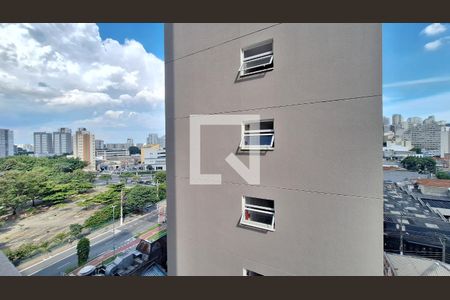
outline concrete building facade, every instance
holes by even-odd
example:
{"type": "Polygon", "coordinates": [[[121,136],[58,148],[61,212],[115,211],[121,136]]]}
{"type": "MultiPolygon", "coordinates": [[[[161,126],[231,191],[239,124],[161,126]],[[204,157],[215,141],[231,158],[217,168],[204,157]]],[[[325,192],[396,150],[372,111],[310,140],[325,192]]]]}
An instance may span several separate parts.
{"type": "Polygon", "coordinates": [[[53,148],[53,144],[52,133],[42,132],[34,132],[33,136],[34,140],[34,154],[37,156],[45,156],[54,154],[53,148]]]}
{"type": "Polygon", "coordinates": [[[166,124],[167,166],[168,274],[176,275],[383,275],[383,222],[381,152],[383,121],[381,99],[381,26],[377,24],[167,24],[165,28],[166,124]],[[257,114],[270,121],[271,148],[260,152],[260,185],[249,185],[224,159],[232,152],[245,164],[248,160],[248,151],[242,151],[247,126],[203,126],[201,130],[201,172],[209,174],[221,173],[222,185],[190,184],[189,139],[190,117],[194,114],[257,114]],[[250,207],[252,200],[263,205],[272,222],[266,229],[243,224],[252,213],[250,207]],[[259,65],[253,70],[250,61],[259,65]]]}
{"type": "Polygon", "coordinates": [[[6,157],[15,155],[14,154],[14,134],[12,130],[6,129],[0,129],[0,158],[6,157]]]}
{"type": "Polygon", "coordinates": [[[157,144],[159,143],[158,135],[155,133],[150,133],[147,138],[147,143],[148,145],[157,144]]]}
{"type": "Polygon", "coordinates": [[[103,140],[95,140],[95,149],[101,150],[105,149],[105,145],[103,140]]]}
{"type": "Polygon", "coordinates": [[[430,117],[422,123],[411,127],[404,132],[403,136],[405,140],[410,140],[413,146],[419,148],[423,150],[435,150],[441,154],[439,155],[443,158],[446,153],[449,153],[449,135],[450,133],[449,128],[434,121],[434,117],[430,117]]]}
{"type": "Polygon", "coordinates": [[[146,166],[151,166],[153,170],[166,170],[166,152],[159,144],[155,144],[153,145],[146,145],[141,148],[141,163],[145,165],[146,166]]]}
{"type": "Polygon", "coordinates": [[[91,170],[96,170],[95,147],[95,136],[84,128],[78,128],[78,129],[73,136],[73,153],[74,157],[79,159],[88,163],[87,168],[91,170]]]}
{"type": "Polygon", "coordinates": [[[59,155],[67,154],[71,154],[73,152],[72,141],[73,140],[72,136],[71,129],[67,128],[60,128],[58,131],[53,133],[53,146],[54,154],[59,155]]]}
{"type": "Polygon", "coordinates": [[[403,120],[402,115],[400,114],[395,114],[393,115],[392,116],[392,124],[395,125],[401,125],[401,124],[403,120]]]}

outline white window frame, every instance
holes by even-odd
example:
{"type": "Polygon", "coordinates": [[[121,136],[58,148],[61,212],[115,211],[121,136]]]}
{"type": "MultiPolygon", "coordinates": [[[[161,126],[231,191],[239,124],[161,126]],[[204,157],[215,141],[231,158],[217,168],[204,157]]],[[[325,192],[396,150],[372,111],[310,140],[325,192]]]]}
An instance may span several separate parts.
{"type": "Polygon", "coordinates": [[[269,71],[273,69],[273,61],[274,57],[273,52],[273,39],[272,39],[241,49],[241,62],[239,70],[239,76],[242,77],[255,74],[269,71]],[[258,47],[265,45],[266,44],[272,44],[272,51],[269,51],[248,57],[244,57],[244,52],[250,49],[258,47]],[[270,57],[269,63],[265,63],[248,68],[244,67],[246,62],[256,61],[260,59],[270,57]],[[264,68],[264,69],[251,72],[246,72],[246,71],[257,68],[262,67],[269,66],[267,65],[272,65],[272,67],[264,68]]]}
{"type": "Polygon", "coordinates": [[[251,275],[246,274],[249,272],[251,272],[257,274],[260,276],[264,276],[263,274],[253,271],[249,269],[244,268],[243,271],[243,276],[250,277],[251,275]]]}
{"type": "MultiPolygon", "coordinates": [[[[275,231],[275,207],[271,208],[260,206],[250,204],[246,204],[246,200],[247,196],[243,196],[242,199],[242,209],[240,223],[242,225],[253,227],[269,231],[275,231]],[[253,221],[245,219],[245,213],[248,209],[248,211],[253,211],[264,214],[272,215],[272,222],[271,224],[267,224],[253,221]]],[[[269,199],[265,199],[261,198],[259,199],[266,200],[271,200],[269,199]]],[[[257,198],[255,197],[247,197],[250,198],[257,198]]]]}
{"type": "Polygon", "coordinates": [[[240,146],[239,146],[241,150],[273,150],[274,148],[274,129],[246,130],[245,127],[246,125],[256,123],[271,122],[273,123],[273,127],[275,127],[274,120],[272,119],[264,119],[266,120],[261,120],[257,122],[243,122],[241,128],[241,139],[240,146]],[[245,137],[249,136],[247,137],[256,136],[272,136],[271,140],[270,145],[245,145],[245,137]]]}

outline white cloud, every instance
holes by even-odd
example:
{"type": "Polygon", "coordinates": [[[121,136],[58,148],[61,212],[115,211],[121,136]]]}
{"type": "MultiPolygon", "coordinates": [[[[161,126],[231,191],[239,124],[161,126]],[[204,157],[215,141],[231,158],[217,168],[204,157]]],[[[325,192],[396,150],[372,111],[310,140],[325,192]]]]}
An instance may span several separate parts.
{"type": "Polygon", "coordinates": [[[448,76],[443,76],[441,77],[433,77],[420,79],[416,80],[404,81],[397,82],[385,84],[384,83],[383,88],[405,87],[416,85],[425,84],[437,83],[448,82],[450,81],[450,77],[448,76]]]}
{"type": "Polygon", "coordinates": [[[447,29],[448,28],[444,25],[440,23],[433,23],[429,25],[422,30],[422,33],[428,36],[434,36],[442,33],[446,31],[447,29]]]}
{"type": "Polygon", "coordinates": [[[81,91],[77,89],[66,92],[60,96],[48,99],[36,100],[39,102],[44,103],[49,106],[63,106],[67,109],[72,109],[78,107],[87,107],[104,104],[119,104],[122,102],[120,100],[112,99],[107,93],[91,92],[81,91]]]}
{"type": "Polygon", "coordinates": [[[424,45],[424,48],[429,51],[433,51],[439,49],[443,44],[442,40],[440,39],[433,41],[428,43],[424,45]]]}
{"type": "Polygon", "coordinates": [[[94,24],[0,24],[0,119],[3,123],[24,133],[28,130],[33,131],[39,128],[55,129],[59,126],[70,127],[85,127],[94,132],[98,130],[116,140],[121,137],[108,133],[108,128],[128,128],[129,132],[137,131],[143,136],[153,128],[159,132],[164,129],[164,62],[148,51],[136,40],[127,40],[122,44],[112,39],[101,40],[98,26],[94,24]],[[146,118],[159,124],[149,123],[146,118]],[[135,119],[141,122],[136,124],[135,119]],[[134,124],[132,129],[129,124],[134,124]]]}
{"type": "Polygon", "coordinates": [[[119,95],[129,95],[135,103],[162,103],[164,99],[164,63],[151,53],[147,52],[139,42],[127,39],[123,45],[112,39],[101,40],[97,24],[0,24],[0,93],[11,95],[27,92],[29,104],[42,103],[50,107],[62,104],[75,109],[88,105],[106,105],[104,109],[109,109],[113,105],[117,105],[119,95]],[[82,95],[87,95],[89,99],[83,100],[82,95]],[[49,94],[41,95],[46,90],[49,94]]]}

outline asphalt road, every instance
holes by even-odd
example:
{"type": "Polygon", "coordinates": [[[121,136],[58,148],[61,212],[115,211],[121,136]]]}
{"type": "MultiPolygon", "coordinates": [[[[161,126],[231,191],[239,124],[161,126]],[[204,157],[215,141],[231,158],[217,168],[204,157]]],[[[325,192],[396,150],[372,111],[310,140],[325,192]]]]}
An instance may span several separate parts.
{"type": "MultiPolygon", "coordinates": [[[[107,251],[112,250],[114,246],[117,248],[134,238],[135,235],[144,231],[157,222],[158,218],[156,209],[155,210],[138,219],[130,221],[128,224],[125,219],[125,225],[115,228],[115,236],[113,240],[112,229],[92,239],[91,240],[91,245],[89,258],[92,259],[107,251]]],[[[57,276],[61,275],[69,268],[77,264],[76,243],[74,243],[74,247],[69,248],[65,251],[58,254],[24,269],[20,270],[21,274],[27,276],[57,276]]]]}

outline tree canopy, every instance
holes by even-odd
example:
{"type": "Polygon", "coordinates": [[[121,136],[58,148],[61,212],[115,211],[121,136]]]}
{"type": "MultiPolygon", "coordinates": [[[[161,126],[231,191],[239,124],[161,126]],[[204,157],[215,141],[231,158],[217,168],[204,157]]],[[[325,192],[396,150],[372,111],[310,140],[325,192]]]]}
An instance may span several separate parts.
{"type": "Polygon", "coordinates": [[[140,185],[137,185],[127,191],[126,196],[125,206],[128,211],[134,212],[138,212],[142,211],[145,206],[149,204],[159,202],[156,191],[155,187],[144,186],[140,185]]]}
{"type": "Polygon", "coordinates": [[[137,154],[141,154],[141,150],[137,147],[135,146],[131,146],[130,145],[129,150],[130,155],[137,154]]]}
{"type": "Polygon", "coordinates": [[[409,156],[411,157],[407,157],[401,161],[401,164],[407,169],[411,171],[422,172],[427,173],[425,172],[434,173],[436,170],[436,164],[435,160],[429,157],[419,158],[421,157],[413,157],[409,156]]]}
{"type": "Polygon", "coordinates": [[[88,238],[81,238],[78,243],[77,246],[78,265],[80,266],[87,262],[89,257],[90,247],[90,242],[88,238]]]}
{"type": "Polygon", "coordinates": [[[29,201],[34,206],[36,200],[42,200],[48,203],[55,203],[64,201],[69,197],[73,195],[86,192],[92,189],[95,174],[81,170],[87,165],[78,159],[59,157],[39,158],[27,156],[14,156],[0,159],[0,207],[3,213],[10,211],[12,215],[16,215],[20,209],[28,205],[29,201]]]}
{"type": "Polygon", "coordinates": [[[166,172],[164,171],[159,171],[155,173],[154,178],[155,184],[156,182],[157,180],[159,184],[165,183],[166,181],[166,172]]]}

